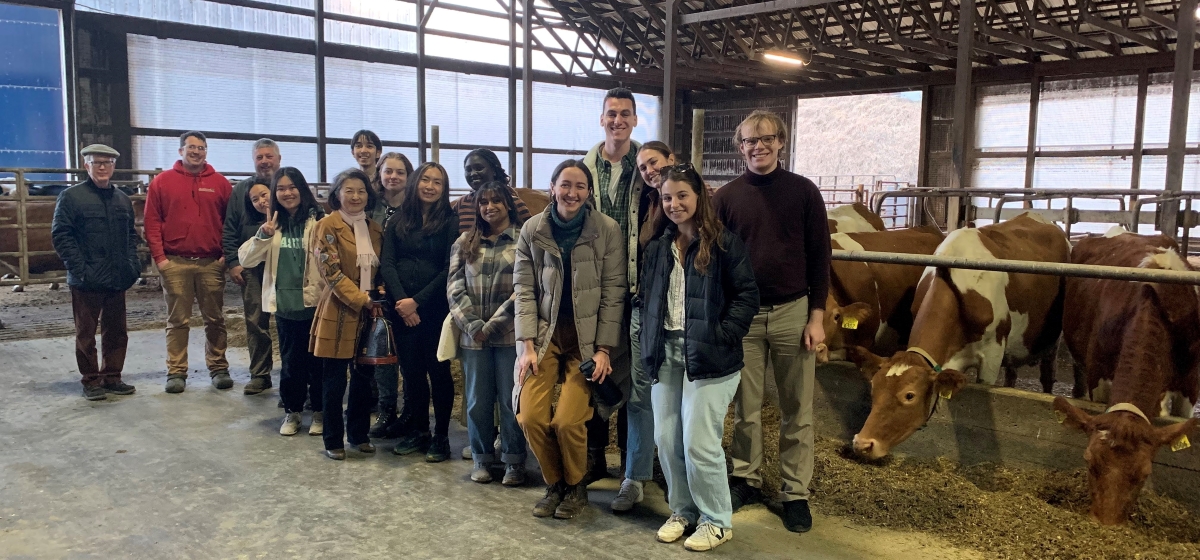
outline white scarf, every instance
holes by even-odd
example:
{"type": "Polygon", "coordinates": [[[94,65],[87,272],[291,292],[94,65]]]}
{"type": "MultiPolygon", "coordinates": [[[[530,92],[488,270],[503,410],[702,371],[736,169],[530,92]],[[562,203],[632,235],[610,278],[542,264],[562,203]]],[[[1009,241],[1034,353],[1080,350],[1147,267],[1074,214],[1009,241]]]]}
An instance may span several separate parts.
{"type": "Polygon", "coordinates": [[[355,238],[357,258],[357,265],[360,270],[359,288],[368,293],[372,287],[372,281],[374,277],[374,271],[380,264],[369,235],[369,228],[365,211],[361,211],[355,214],[351,214],[343,210],[338,210],[344,222],[352,226],[355,238]]]}

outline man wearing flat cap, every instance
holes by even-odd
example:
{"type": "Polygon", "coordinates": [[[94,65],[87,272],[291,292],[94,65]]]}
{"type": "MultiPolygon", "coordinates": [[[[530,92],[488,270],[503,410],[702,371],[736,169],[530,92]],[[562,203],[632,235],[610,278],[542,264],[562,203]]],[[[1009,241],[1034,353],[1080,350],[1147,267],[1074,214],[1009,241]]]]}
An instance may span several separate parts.
{"type": "Polygon", "coordinates": [[[110,183],[119,153],[107,145],[93,144],[81,150],[89,179],[62,192],[58,199],[53,219],[52,234],[54,248],[67,268],[67,283],[70,289],[76,334],[76,360],[82,379],[84,397],[89,400],[105,400],[108,394],[129,395],[136,389],[120,380],[128,343],[125,293],[141,275],[141,266],[137,253],[140,238],[135,228],[135,214],[130,198],[110,183]],[[101,360],[97,361],[96,340],[97,325],[101,333],[101,360]]]}

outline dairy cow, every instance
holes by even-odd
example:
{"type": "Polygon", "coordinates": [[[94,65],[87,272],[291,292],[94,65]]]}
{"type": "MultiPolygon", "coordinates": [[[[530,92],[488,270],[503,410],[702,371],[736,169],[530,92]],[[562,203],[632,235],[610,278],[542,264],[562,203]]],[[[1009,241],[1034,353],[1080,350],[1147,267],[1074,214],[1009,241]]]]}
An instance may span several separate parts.
{"type": "MultiPolygon", "coordinates": [[[[872,371],[872,409],[861,431],[852,438],[855,451],[875,459],[886,455],[923,425],[932,413],[938,399],[951,396],[967,382],[964,372],[976,371],[979,382],[995,383],[1003,366],[1014,372],[1016,366],[1041,360],[1043,386],[1053,383],[1053,351],[1061,330],[1062,280],[1054,276],[929,267],[922,274],[913,307],[915,318],[907,349],[886,359],[865,352],[861,357],[865,371],[872,371]]],[[[947,235],[934,254],[980,260],[1007,259],[1047,262],[1067,262],[1070,248],[1063,232],[1057,226],[1029,213],[992,226],[957,230],[947,235]]]]}
{"type": "MultiPolygon", "coordinates": [[[[1092,517],[1104,525],[1122,524],[1128,519],[1141,487],[1151,471],[1152,460],[1158,448],[1176,441],[1196,426],[1196,418],[1166,427],[1154,427],[1148,416],[1170,415],[1190,417],[1198,394],[1197,366],[1200,361],[1200,299],[1194,286],[1096,279],[1067,278],[1063,336],[1078,367],[1086,371],[1088,391],[1093,399],[1113,404],[1105,413],[1092,416],[1059,397],[1052,404],[1066,425],[1086,433],[1089,440],[1083,457],[1088,464],[1092,517]]],[[[1073,263],[1174,270],[1191,270],[1178,256],[1175,241],[1161,235],[1141,236],[1116,227],[1105,235],[1081,239],[1072,252],[1073,263]]]]}
{"type": "Polygon", "coordinates": [[[839,206],[831,208],[827,211],[828,230],[832,233],[846,233],[884,231],[885,227],[882,219],[865,205],[857,202],[852,204],[839,206]]]}
{"type": "MultiPolygon", "coordinates": [[[[825,347],[818,347],[817,363],[846,359],[846,346],[859,346],[870,348],[873,352],[890,354],[907,342],[913,321],[912,307],[918,282],[925,268],[919,266],[856,262],[835,260],[831,264],[831,278],[824,323],[826,338],[825,347]]],[[[925,227],[889,231],[831,234],[831,244],[834,249],[931,255],[945,237],[936,227],[925,227]]]]}

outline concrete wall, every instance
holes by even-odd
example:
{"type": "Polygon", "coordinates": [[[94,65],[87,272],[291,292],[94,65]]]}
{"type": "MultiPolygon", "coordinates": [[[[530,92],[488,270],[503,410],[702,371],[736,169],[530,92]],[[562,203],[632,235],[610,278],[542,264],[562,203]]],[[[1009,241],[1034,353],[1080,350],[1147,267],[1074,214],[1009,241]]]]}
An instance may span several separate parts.
{"type": "MultiPolygon", "coordinates": [[[[1013,389],[970,384],[949,401],[943,400],[926,427],[896,448],[897,453],[923,457],[948,456],[964,464],[990,462],[1025,468],[1033,467],[1072,470],[1084,467],[1083,452],[1087,442],[1086,436],[1057,422],[1052,411],[1052,396],[1013,389]]],[[[868,382],[850,363],[836,362],[817,368],[817,388],[814,399],[814,417],[818,434],[850,440],[861,427],[870,411],[870,390],[868,382]]],[[[1159,450],[1147,487],[1181,502],[1194,511],[1200,512],[1200,444],[1174,453],[1165,446],[1159,450]]],[[[1093,414],[1104,412],[1105,407],[1098,403],[1071,400],[1073,404],[1093,414]]],[[[1159,425],[1183,420],[1178,418],[1155,419],[1159,425]]]]}

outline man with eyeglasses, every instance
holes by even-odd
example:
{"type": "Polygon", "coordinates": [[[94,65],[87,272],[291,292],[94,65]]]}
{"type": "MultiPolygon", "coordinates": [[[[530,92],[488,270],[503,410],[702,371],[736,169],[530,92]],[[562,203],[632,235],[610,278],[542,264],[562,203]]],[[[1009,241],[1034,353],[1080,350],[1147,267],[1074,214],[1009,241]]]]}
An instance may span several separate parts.
{"type": "Polygon", "coordinates": [[[762,500],[760,468],[763,456],[761,410],[769,356],[778,390],[781,417],[779,447],[785,527],[794,532],[807,532],[813,526],[808,502],[814,463],[814,435],[812,407],[815,378],[815,348],[826,339],[822,324],[829,283],[831,249],[824,202],[818,187],[810,180],[781,168],[779,158],[787,139],[787,126],[776,113],[756,110],[739,125],[734,137],[748,169],[743,175],[716,191],[713,204],[722,223],[746,243],[760,294],[760,307],[743,342],[745,364],[735,401],[730,488],[733,510],[762,500]]]}
{"type": "Polygon", "coordinates": [[[247,193],[254,184],[261,183],[270,187],[275,174],[281,166],[281,157],[278,144],[269,138],[261,138],[252,145],[252,155],[254,159],[255,175],[239,182],[233,189],[225,216],[222,238],[223,251],[229,277],[241,288],[248,349],[250,357],[250,381],[242,388],[245,395],[259,394],[272,387],[271,372],[273,367],[272,354],[272,342],[269,332],[271,315],[263,310],[262,299],[262,282],[265,263],[249,268],[242,267],[238,257],[238,250],[246,240],[257,234],[260,224],[248,220],[244,203],[247,193]]]}
{"type": "Polygon", "coordinates": [[[53,246],[67,268],[67,283],[70,289],[76,334],[76,362],[82,378],[83,396],[90,401],[106,400],[107,394],[128,395],[135,392],[134,386],[122,382],[121,377],[127,349],[126,292],[142,274],[137,250],[140,239],[135,227],[135,215],[130,198],[110,183],[119,152],[104,144],[92,144],[81,150],[89,179],[64,191],[58,198],[52,224],[53,246]],[[101,332],[101,361],[97,360],[96,337],[98,325],[101,332]]]}
{"type": "Polygon", "coordinates": [[[225,260],[222,249],[223,224],[232,189],[230,183],[207,163],[207,139],[201,132],[189,131],[180,136],[179,159],[172,168],[155,177],[149,187],[145,209],[145,232],[151,255],[159,270],[168,310],[166,334],[167,350],[167,374],[166,393],[180,393],[184,391],[188,370],[188,340],[193,301],[198,303],[205,325],[205,356],[213,386],[222,390],[232,388],[226,356],[227,336],[223,310],[225,260]]]}

